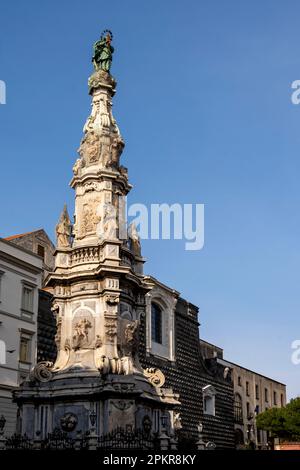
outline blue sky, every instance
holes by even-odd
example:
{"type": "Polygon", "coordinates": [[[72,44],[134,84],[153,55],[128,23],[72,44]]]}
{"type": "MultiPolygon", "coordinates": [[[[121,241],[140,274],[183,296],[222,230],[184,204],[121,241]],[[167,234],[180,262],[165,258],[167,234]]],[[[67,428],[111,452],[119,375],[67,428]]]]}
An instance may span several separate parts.
{"type": "Polygon", "coordinates": [[[299,375],[300,367],[291,363],[291,341],[300,338],[299,268],[300,264],[300,187],[299,183],[300,107],[291,103],[291,82],[300,78],[299,29],[300,4],[296,1],[255,0],[249,1],[133,0],[108,2],[91,0],[1,2],[0,77],[7,85],[7,104],[0,106],[1,203],[0,210],[0,237],[44,227],[53,238],[55,224],[66,200],[72,214],[74,193],[68,186],[82,133],[82,127],[91,109],[86,80],[92,71],[91,63],[92,45],[104,28],[113,30],[115,51],[112,73],[118,80],[117,94],[114,99],[114,113],[126,143],[121,162],[129,168],[130,181],[134,186],[128,202],[157,203],[205,203],[205,246],[200,252],[184,251],[184,241],[144,241],[142,250],[147,260],[145,271],[181,292],[182,296],[200,307],[201,337],[224,347],[225,358],[287,383],[290,397],[300,394],[299,375]]]}

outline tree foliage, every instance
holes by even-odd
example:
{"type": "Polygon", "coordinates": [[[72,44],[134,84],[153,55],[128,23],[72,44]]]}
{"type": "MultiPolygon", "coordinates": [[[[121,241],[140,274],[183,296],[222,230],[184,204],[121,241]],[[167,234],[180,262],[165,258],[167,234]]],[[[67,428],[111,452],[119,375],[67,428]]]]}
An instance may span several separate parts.
{"type": "Polygon", "coordinates": [[[290,401],[285,407],[279,408],[271,408],[259,414],[256,418],[257,429],[269,431],[273,437],[277,437],[292,440],[300,440],[300,397],[290,401]]]}

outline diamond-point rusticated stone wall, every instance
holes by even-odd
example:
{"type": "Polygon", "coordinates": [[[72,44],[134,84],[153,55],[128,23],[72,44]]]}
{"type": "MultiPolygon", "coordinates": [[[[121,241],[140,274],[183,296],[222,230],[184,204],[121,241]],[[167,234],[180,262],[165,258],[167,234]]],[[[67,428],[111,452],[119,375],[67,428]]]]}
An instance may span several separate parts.
{"type": "Polygon", "coordinates": [[[180,433],[184,439],[197,441],[198,437],[198,426],[201,421],[203,425],[203,437],[205,442],[210,441],[214,442],[218,449],[234,449],[233,385],[229,376],[224,380],[224,367],[214,361],[209,364],[205,362],[200,353],[199,336],[199,324],[197,319],[198,309],[179,297],[175,313],[175,361],[171,362],[165,359],[146,353],[146,339],[145,335],[146,327],[144,317],[140,330],[140,361],[144,367],[156,367],[162,370],[166,378],[166,386],[172,388],[174,392],[179,394],[181,405],[178,409],[180,413],[182,427],[180,433]],[[210,384],[216,389],[215,406],[216,412],[215,417],[203,414],[202,388],[210,384]]]}

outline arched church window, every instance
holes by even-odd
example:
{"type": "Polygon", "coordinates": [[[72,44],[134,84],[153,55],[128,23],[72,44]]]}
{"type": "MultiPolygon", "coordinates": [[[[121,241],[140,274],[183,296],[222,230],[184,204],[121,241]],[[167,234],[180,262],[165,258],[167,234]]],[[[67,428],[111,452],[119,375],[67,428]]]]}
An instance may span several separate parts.
{"type": "Polygon", "coordinates": [[[155,303],[151,303],[151,336],[153,341],[157,343],[162,344],[162,312],[161,308],[155,303]]]}
{"type": "Polygon", "coordinates": [[[236,392],[234,399],[234,418],[236,423],[243,423],[243,414],[242,401],[242,397],[237,393],[236,392]]]}

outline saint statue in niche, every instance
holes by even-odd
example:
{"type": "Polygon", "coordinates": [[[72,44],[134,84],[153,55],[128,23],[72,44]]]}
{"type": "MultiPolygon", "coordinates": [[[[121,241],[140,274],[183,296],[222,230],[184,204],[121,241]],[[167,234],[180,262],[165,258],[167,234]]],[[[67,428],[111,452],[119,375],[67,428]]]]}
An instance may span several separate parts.
{"type": "Polygon", "coordinates": [[[136,227],[135,223],[131,223],[128,229],[129,243],[130,248],[134,255],[141,257],[141,246],[139,234],[136,227]]]}
{"type": "Polygon", "coordinates": [[[70,247],[71,243],[72,224],[71,223],[67,209],[67,207],[65,203],[63,211],[61,214],[60,219],[56,227],[57,247],[59,248],[70,247]]]}
{"type": "Polygon", "coordinates": [[[73,347],[75,350],[89,345],[89,331],[92,327],[91,323],[88,319],[84,318],[75,323],[74,328],[73,343],[73,347]]]}

